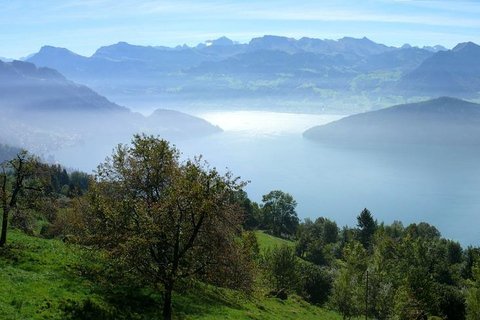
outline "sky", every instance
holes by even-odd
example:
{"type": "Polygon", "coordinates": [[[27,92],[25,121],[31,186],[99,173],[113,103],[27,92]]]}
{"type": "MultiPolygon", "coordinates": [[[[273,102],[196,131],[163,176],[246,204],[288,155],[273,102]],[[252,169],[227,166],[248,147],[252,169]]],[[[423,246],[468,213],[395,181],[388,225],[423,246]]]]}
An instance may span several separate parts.
{"type": "Polygon", "coordinates": [[[0,56],[10,58],[20,58],[36,52],[44,45],[63,47],[82,55],[91,56],[99,47],[123,41],[136,45],[171,46],[186,44],[191,46],[224,36],[241,43],[248,43],[252,38],[267,35],[278,35],[296,38],[307,37],[323,39],[337,39],[347,36],[361,38],[365,36],[376,42],[392,46],[400,46],[406,43],[419,46],[440,44],[450,48],[461,42],[472,41],[480,44],[480,0],[463,1],[382,0],[299,0],[293,1],[273,0],[213,0],[207,1],[193,0],[0,0],[0,56]]]}

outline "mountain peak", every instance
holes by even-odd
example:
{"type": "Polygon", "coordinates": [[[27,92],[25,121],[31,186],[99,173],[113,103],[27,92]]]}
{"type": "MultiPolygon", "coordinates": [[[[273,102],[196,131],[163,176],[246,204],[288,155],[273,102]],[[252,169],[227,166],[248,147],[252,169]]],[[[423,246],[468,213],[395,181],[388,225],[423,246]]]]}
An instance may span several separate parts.
{"type": "Polygon", "coordinates": [[[32,73],[37,72],[37,67],[33,64],[28,62],[18,61],[20,60],[15,60],[10,63],[14,68],[23,73],[29,74],[32,73]]]}
{"type": "Polygon", "coordinates": [[[54,53],[54,54],[73,55],[77,55],[77,54],[65,48],[51,46],[49,45],[44,45],[46,46],[42,46],[40,50],[37,54],[50,54],[54,53]]]}
{"type": "Polygon", "coordinates": [[[14,60],[11,62],[7,63],[7,65],[10,65],[17,74],[38,79],[57,79],[66,80],[62,75],[55,70],[50,68],[42,67],[37,67],[34,63],[17,60],[14,60]]]}
{"type": "Polygon", "coordinates": [[[366,37],[360,38],[348,37],[344,37],[340,39],[338,39],[338,41],[343,42],[357,42],[372,43],[376,43],[366,37]]]}
{"type": "Polygon", "coordinates": [[[452,51],[457,52],[463,51],[478,50],[480,49],[480,46],[470,41],[468,42],[460,43],[455,46],[452,50],[452,51]]]}
{"type": "Polygon", "coordinates": [[[134,46],[124,41],[121,41],[116,44],[112,46],[123,47],[129,47],[134,46]]]}
{"type": "Polygon", "coordinates": [[[221,37],[217,39],[211,41],[212,45],[217,46],[227,46],[234,45],[234,42],[230,39],[224,36],[221,37]]]}

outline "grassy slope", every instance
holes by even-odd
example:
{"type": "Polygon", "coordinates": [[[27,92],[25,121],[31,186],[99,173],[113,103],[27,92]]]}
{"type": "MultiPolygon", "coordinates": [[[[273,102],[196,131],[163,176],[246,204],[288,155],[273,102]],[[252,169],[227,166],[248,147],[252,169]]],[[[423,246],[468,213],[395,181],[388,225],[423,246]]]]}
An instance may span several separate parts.
{"type": "Polygon", "coordinates": [[[296,242],[275,237],[265,233],[262,231],[255,231],[255,234],[257,238],[259,245],[261,249],[268,249],[266,248],[272,249],[276,246],[279,247],[283,245],[294,246],[296,242]]]}
{"type": "MultiPolygon", "coordinates": [[[[60,241],[40,239],[28,236],[16,231],[10,231],[8,246],[0,251],[0,319],[96,319],[100,317],[104,319],[151,319],[160,318],[161,295],[150,292],[134,292],[124,288],[112,288],[95,279],[82,276],[81,261],[81,255],[60,241]]],[[[308,304],[300,299],[293,297],[285,301],[273,298],[266,298],[261,294],[251,297],[243,296],[233,290],[216,289],[206,286],[190,289],[184,294],[178,293],[174,295],[174,314],[177,319],[321,319],[331,320],[342,319],[338,314],[308,304]]],[[[257,232],[261,246],[272,246],[290,242],[257,232]]]]}

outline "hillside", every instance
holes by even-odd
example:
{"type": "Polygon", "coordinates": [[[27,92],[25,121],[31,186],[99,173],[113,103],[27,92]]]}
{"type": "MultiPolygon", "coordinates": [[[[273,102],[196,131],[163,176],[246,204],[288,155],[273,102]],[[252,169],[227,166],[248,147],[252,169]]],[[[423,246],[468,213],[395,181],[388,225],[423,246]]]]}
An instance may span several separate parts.
{"type": "MultiPolygon", "coordinates": [[[[84,265],[85,261],[80,250],[57,240],[49,240],[27,236],[17,231],[10,232],[11,244],[0,252],[0,284],[4,290],[0,291],[0,318],[7,320],[18,319],[89,319],[101,317],[105,319],[145,319],[160,318],[162,297],[149,289],[137,290],[120,286],[110,286],[97,281],[91,268],[95,265],[84,265]]],[[[293,319],[311,319],[340,320],[341,316],[333,312],[311,305],[296,297],[284,301],[274,298],[267,298],[261,295],[247,296],[231,290],[221,289],[199,284],[192,287],[186,292],[176,294],[173,302],[175,319],[293,319]]]]}
{"type": "MultiPolygon", "coordinates": [[[[18,61],[7,63],[0,62],[0,108],[4,118],[8,120],[0,130],[0,142],[22,147],[40,155],[46,151],[71,146],[81,141],[83,136],[92,134],[96,131],[102,130],[101,122],[109,122],[113,124],[124,119],[134,119],[139,117],[129,110],[114,103],[85,86],[70,81],[53,69],[38,67],[30,63],[18,61]]],[[[121,129],[131,131],[131,127],[123,124],[121,129]]]]}
{"type": "Polygon", "coordinates": [[[151,115],[147,117],[144,123],[147,132],[150,131],[158,133],[175,134],[183,136],[187,136],[191,135],[190,132],[194,132],[201,135],[205,135],[217,133],[222,131],[221,127],[215,126],[200,118],[177,111],[173,110],[157,109],[151,115]]]}
{"type": "Polygon", "coordinates": [[[128,109],[115,104],[95,92],[86,86],[80,85],[68,80],[58,72],[50,68],[36,67],[34,64],[20,61],[14,61],[10,63],[0,62],[0,87],[1,107],[15,112],[59,112],[70,111],[107,112],[129,112],[128,109]]]}
{"type": "Polygon", "coordinates": [[[396,106],[376,111],[353,115],[331,123],[309,129],[304,134],[305,138],[328,143],[386,143],[392,144],[396,143],[421,144],[467,144],[478,145],[480,141],[480,105],[453,98],[444,97],[437,99],[416,103],[396,106]]]}
{"type": "Polygon", "coordinates": [[[416,69],[402,78],[396,89],[402,90],[405,94],[417,94],[434,95],[438,96],[445,95],[457,97],[467,97],[476,96],[480,90],[480,46],[471,42],[459,44],[451,50],[438,52],[426,60],[416,69]]]}
{"type": "MultiPolygon", "coordinates": [[[[0,62],[0,110],[4,119],[9,119],[0,129],[0,142],[25,148],[40,155],[49,151],[72,146],[89,140],[128,141],[132,134],[141,132],[145,129],[152,134],[161,134],[169,138],[179,136],[184,137],[201,136],[221,131],[218,127],[212,125],[202,119],[177,112],[158,112],[155,116],[148,118],[110,101],[86,86],[77,84],[69,80],[55,70],[44,67],[38,67],[31,63],[18,61],[8,63],[0,62]]],[[[63,51],[64,55],[75,57],[73,53],[63,51]]]]}
{"type": "Polygon", "coordinates": [[[364,67],[366,71],[373,71],[397,69],[401,70],[403,72],[408,72],[412,71],[420,65],[425,60],[433,55],[434,53],[427,50],[416,48],[402,48],[398,50],[392,50],[368,57],[364,67]]]}
{"type": "Polygon", "coordinates": [[[4,162],[4,161],[12,159],[18,154],[22,151],[21,150],[20,148],[13,147],[6,145],[0,144],[0,163],[4,162]]]}

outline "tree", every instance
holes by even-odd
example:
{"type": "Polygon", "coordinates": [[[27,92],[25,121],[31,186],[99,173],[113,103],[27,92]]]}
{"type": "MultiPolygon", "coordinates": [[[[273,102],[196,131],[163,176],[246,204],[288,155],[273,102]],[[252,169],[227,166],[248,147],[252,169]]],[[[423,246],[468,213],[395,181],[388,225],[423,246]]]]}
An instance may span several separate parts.
{"type": "Polygon", "coordinates": [[[279,247],[275,247],[273,250],[267,250],[265,253],[265,266],[270,280],[274,287],[274,291],[276,296],[283,299],[286,299],[288,293],[298,288],[300,279],[298,268],[298,261],[293,247],[285,245],[279,247]]]}
{"type": "Polygon", "coordinates": [[[298,228],[297,235],[298,240],[296,246],[297,254],[301,257],[308,261],[318,265],[324,265],[331,261],[334,257],[335,245],[338,239],[339,230],[336,223],[328,219],[319,216],[313,223],[310,219],[306,219],[305,222],[300,224],[298,228]]]}
{"type": "Polygon", "coordinates": [[[363,307],[364,305],[365,271],[367,270],[368,260],[367,252],[359,242],[353,240],[344,248],[343,253],[344,262],[340,262],[340,267],[338,274],[333,283],[332,289],[332,293],[330,298],[330,302],[333,307],[343,315],[343,319],[350,319],[351,317],[358,316],[364,311],[363,307]]]}
{"type": "Polygon", "coordinates": [[[211,270],[218,270],[242,272],[236,268],[230,268],[225,263],[229,261],[239,261],[230,256],[241,254],[240,241],[236,241],[241,235],[241,216],[239,207],[234,195],[243,185],[229,173],[222,175],[197,159],[179,163],[179,152],[167,142],[152,136],[135,135],[131,146],[119,145],[110,159],[98,167],[96,178],[89,193],[90,205],[85,221],[84,243],[107,250],[116,266],[130,272],[144,283],[149,283],[155,286],[163,285],[164,293],[164,304],[163,313],[164,319],[172,319],[172,293],[176,283],[181,280],[209,274],[211,270]]]}
{"type": "Polygon", "coordinates": [[[424,222],[420,222],[418,225],[414,223],[410,224],[405,230],[406,234],[410,235],[413,238],[418,238],[426,240],[435,240],[440,239],[441,235],[437,228],[429,224],[424,222]]]}
{"type": "Polygon", "coordinates": [[[478,261],[473,264],[472,273],[473,279],[468,281],[469,286],[466,293],[466,307],[467,319],[469,320],[480,319],[480,264],[478,261]]]}
{"type": "Polygon", "coordinates": [[[38,189],[28,185],[28,181],[34,174],[37,161],[34,157],[28,155],[27,151],[22,151],[13,159],[2,164],[1,163],[0,184],[0,196],[3,213],[2,222],[2,227],[0,239],[0,247],[2,247],[6,244],[8,225],[9,215],[12,210],[16,209],[21,193],[25,190],[36,190],[38,189]]]}
{"type": "Polygon", "coordinates": [[[289,193],[285,193],[279,190],[275,190],[270,192],[262,197],[263,207],[262,205],[263,224],[272,231],[275,236],[285,235],[290,236],[294,234],[299,223],[298,215],[295,210],[297,203],[289,193]]]}
{"type": "Polygon", "coordinates": [[[339,270],[339,273],[333,283],[332,288],[332,292],[330,298],[330,303],[336,310],[342,314],[344,320],[360,315],[362,310],[362,302],[360,298],[363,292],[361,284],[355,274],[348,268],[344,267],[339,270]]]}
{"type": "Polygon", "coordinates": [[[374,234],[377,228],[377,222],[373,218],[373,217],[368,209],[364,208],[360,214],[357,218],[358,236],[358,240],[365,248],[369,247],[374,234]]]}
{"type": "Polygon", "coordinates": [[[331,292],[333,280],[332,274],[327,268],[323,268],[313,264],[309,263],[298,263],[299,270],[302,280],[302,290],[301,295],[308,301],[315,304],[324,304],[328,299],[331,292]]]}
{"type": "Polygon", "coordinates": [[[258,205],[256,202],[252,202],[248,197],[248,194],[244,190],[240,190],[235,193],[235,197],[238,203],[243,210],[244,216],[244,228],[248,230],[255,230],[260,224],[260,210],[258,205]]]}
{"type": "Polygon", "coordinates": [[[88,174],[83,172],[77,171],[75,171],[70,174],[69,184],[68,188],[69,190],[69,194],[67,195],[72,196],[81,195],[86,191],[87,191],[90,185],[91,181],[91,176],[88,174]]]}

